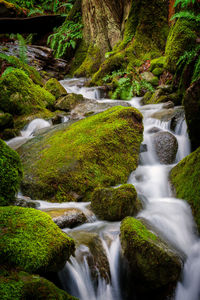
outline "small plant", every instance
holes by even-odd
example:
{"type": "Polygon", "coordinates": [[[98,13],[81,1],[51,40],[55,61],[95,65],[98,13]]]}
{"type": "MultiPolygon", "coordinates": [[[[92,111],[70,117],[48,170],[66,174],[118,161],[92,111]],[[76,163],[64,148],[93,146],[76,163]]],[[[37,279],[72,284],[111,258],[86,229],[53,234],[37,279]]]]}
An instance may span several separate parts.
{"type": "Polygon", "coordinates": [[[28,59],[27,58],[27,49],[26,42],[23,37],[22,35],[18,34],[17,33],[17,37],[19,45],[19,58],[23,63],[27,63],[28,59]]]}
{"type": "Polygon", "coordinates": [[[106,83],[109,82],[111,82],[113,78],[114,79],[116,77],[121,77],[127,74],[127,72],[123,70],[119,69],[121,70],[114,71],[110,74],[105,75],[102,80],[106,83]]]}
{"type": "Polygon", "coordinates": [[[60,58],[63,57],[68,47],[69,48],[75,49],[77,44],[82,38],[82,30],[83,26],[81,23],[77,23],[73,21],[69,21],[67,20],[63,25],[56,29],[54,33],[48,37],[48,43],[53,50],[54,50],[54,54],[56,58],[60,58]]]}
{"type": "Polygon", "coordinates": [[[176,18],[185,18],[198,22],[200,22],[200,14],[197,14],[197,15],[192,11],[188,9],[189,5],[193,5],[198,1],[196,0],[176,0],[174,6],[175,7],[177,7],[179,4],[183,10],[179,12],[178,12],[172,16],[171,20],[175,19],[176,18]]]}
{"type": "Polygon", "coordinates": [[[192,83],[197,80],[200,76],[200,44],[193,49],[189,51],[185,51],[184,53],[179,59],[177,63],[177,71],[183,70],[184,66],[187,65],[188,65],[194,61],[194,66],[192,79],[192,83]]]}

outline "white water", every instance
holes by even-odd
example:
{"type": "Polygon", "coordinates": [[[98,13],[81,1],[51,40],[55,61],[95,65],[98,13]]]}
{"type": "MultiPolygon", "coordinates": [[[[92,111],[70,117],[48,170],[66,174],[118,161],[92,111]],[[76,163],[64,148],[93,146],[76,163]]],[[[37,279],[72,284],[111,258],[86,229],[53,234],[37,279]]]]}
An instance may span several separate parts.
{"type": "Polygon", "coordinates": [[[25,143],[28,139],[33,138],[33,133],[38,130],[43,128],[50,127],[51,125],[51,123],[42,119],[35,119],[29,123],[20,133],[21,133],[21,136],[16,137],[6,142],[12,148],[16,150],[18,148],[25,143]]]}
{"type": "MultiPolygon", "coordinates": [[[[170,129],[170,122],[162,122],[150,116],[162,109],[162,104],[141,106],[139,98],[133,98],[129,103],[141,111],[144,117],[144,139],[143,143],[147,145],[148,151],[140,154],[140,164],[136,171],[131,174],[128,182],[133,184],[136,188],[143,201],[144,208],[139,214],[139,216],[147,219],[168,242],[183,254],[187,259],[184,267],[183,278],[182,282],[178,282],[175,299],[178,300],[196,300],[200,299],[200,243],[196,234],[196,229],[190,208],[186,201],[174,198],[172,194],[168,179],[169,173],[173,166],[190,153],[190,144],[187,133],[187,128],[185,120],[181,119],[177,124],[174,133],[170,129]],[[157,157],[153,146],[152,139],[153,134],[148,131],[154,127],[170,132],[177,138],[178,144],[178,151],[174,165],[166,165],[160,164],[157,157]]],[[[120,254],[120,245],[118,236],[119,230],[119,223],[113,223],[97,221],[91,224],[85,224],[75,230],[98,232],[101,236],[103,245],[108,257],[111,273],[111,284],[107,284],[103,279],[99,277],[98,288],[93,286],[89,269],[86,258],[82,264],[74,257],[66,266],[65,271],[61,272],[62,282],[65,282],[65,272],[70,275],[73,283],[69,292],[83,300],[123,300],[122,296],[120,292],[119,270],[120,254]],[[112,242],[108,243],[106,238],[104,238],[105,233],[109,233],[112,237],[112,242]],[[112,223],[112,230],[110,228],[112,223]]],[[[98,89],[83,87],[84,79],[80,80],[76,79],[61,82],[68,92],[79,93],[87,98],[96,99],[100,102],[114,101],[116,100],[100,99],[98,89]]],[[[84,246],[77,250],[77,258],[82,253],[87,253],[88,249],[84,246]]],[[[69,230],[65,230],[70,234],[69,230]]]]}

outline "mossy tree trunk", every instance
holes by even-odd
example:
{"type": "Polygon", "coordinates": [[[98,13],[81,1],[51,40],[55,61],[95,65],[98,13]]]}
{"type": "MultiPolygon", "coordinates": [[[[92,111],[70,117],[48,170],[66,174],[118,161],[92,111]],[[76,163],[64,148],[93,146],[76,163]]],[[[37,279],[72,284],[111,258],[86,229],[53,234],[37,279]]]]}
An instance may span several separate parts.
{"type": "MultiPolygon", "coordinates": [[[[152,57],[160,56],[164,50],[168,31],[168,14],[169,0],[155,0],[151,1],[145,0],[107,0],[103,1],[95,0],[82,0],[82,18],[84,26],[83,33],[84,41],[88,49],[86,57],[83,63],[74,74],[77,76],[90,76],[97,72],[101,64],[105,59],[105,53],[113,50],[113,48],[119,41],[123,41],[124,48],[134,37],[134,46],[132,50],[136,55],[138,57],[144,56],[148,52],[153,52],[152,57]]],[[[123,49],[120,47],[119,51],[123,49]]]]}

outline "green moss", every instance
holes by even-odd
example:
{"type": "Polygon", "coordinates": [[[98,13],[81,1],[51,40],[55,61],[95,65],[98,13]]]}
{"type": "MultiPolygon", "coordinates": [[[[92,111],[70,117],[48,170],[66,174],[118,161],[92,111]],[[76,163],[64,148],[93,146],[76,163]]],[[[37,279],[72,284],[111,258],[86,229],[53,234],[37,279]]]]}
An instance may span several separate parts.
{"type": "Polygon", "coordinates": [[[22,187],[26,194],[31,195],[35,198],[44,199],[55,199],[58,201],[74,201],[73,192],[83,197],[83,201],[89,200],[92,190],[99,186],[108,186],[126,182],[129,175],[137,166],[138,162],[139,147],[142,140],[142,134],[143,130],[142,121],[142,115],[135,108],[126,108],[119,106],[77,122],[62,130],[42,136],[32,140],[24,145],[19,151],[22,155],[23,164],[25,169],[25,176],[22,187]]]}
{"type": "Polygon", "coordinates": [[[158,86],[159,85],[159,81],[158,77],[154,76],[151,80],[150,83],[154,86],[158,86]]]}
{"type": "Polygon", "coordinates": [[[119,42],[113,49],[113,51],[109,53],[109,57],[101,65],[97,73],[93,75],[91,83],[93,85],[101,85],[103,77],[115,70],[122,69],[129,71],[133,71],[133,69],[142,65],[147,60],[156,58],[161,56],[165,48],[165,45],[168,33],[168,24],[167,20],[168,12],[166,2],[155,0],[150,5],[148,0],[136,1],[132,1],[132,6],[127,20],[125,26],[123,41],[119,42]]]}
{"type": "Polygon", "coordinates": [[[13,267],[17,267],[22,270],[32,273],[37,272],[55,272],[62,268],[67,260],[74,250],[74,244],[73,240],[60,230],[58,227],[46,213],[30,208],[14,207],[1,207],[0,210],[1,236],[0,245],[0,255],[1,263],[13,267]]]}
{"type": "Polygon", "coordinates": [[[11,72],[2,78],[0,78],[0,87],[1,91],[0,98],[0,107],[3,111],[8,112],[12,114],[17,115],[32,113],[44,108],[53,105],[55,100],[54,96],[44,89],[39,86],[34,84],[32,80],[28,77],[24,71],[16,69],[11,72]]]}
{"type": "Polygon", "coordinates": [[[161,287],[165,287],[173,283],[175,284],[179,277],[181,270],[181,266],[180,261],[177,255],[164,243],[155,234],[150,231],[144,222],[144,220],[138,220],[131,217],[127,217],[122,221],[120,230],[121,230],[120,238],[123,252],[128,261],[129,265],[131,269],[131,274],[137,284],[136,283],[137,289],[142,290],[142,293],[151,291],[161,287]]]}
{"type": "Polygon", "coordinates": [[[7,270],[3,268],[0,271],[0,298],[3,300],[8,300],[12,299],[16,300],[29,299],[35,299],[42,300],[46,299],[69,300],[76,300],[78,299],[69,295],[64,291],[58,288],[51,282],[37,275],[31,275],[23,271],[19,272],[12,270],[7,270]]]}
{"type": "Polygon", "coordinates": [[[0,0],[0,9],[6,14],[6,18],[9,13],[9,16],[16,17],[24,17],[27,13],[26,9],[20,7],[19,5],[8,2],[10,1],[0,0]]]}
{"type": "Polygon", "coordinates": [[[165,64],[166,60],[166,57],[162,56],[161,57],[151,60],[150,71],[152,71],[157,68],[163,68],[165,64]]]}
{"type": "Polygon", "coordinates": [[[164,68],[156,68],[152,71],[153,75],[160,77],[158,76],[162,75],[163,71],[164,73],[164,68]]]}
{"type": "Polygon", "coordinates": [[[30,66],[27,64],[23,62],[18,58],[14,56],[9,56],[1,54],[4,55],[0,58],[3,60],[7,62],[9,66],[11,66],[19,69],[24,71],[34,83],[39,85],[41,86],[43,85],[42,78],[40,75],[40,74],[34,67],[30,66]]]}
{"type": "Polygon", "coordinates": [[[121,221],[124,217],[133,215],[137,214],[142,207],[140,202],[137,198],[137,193],[133,185],[129,184],[124,184],[117,188],[99,188],[94,190],[91,201],[91,207],[95,214],[101,219],[112,221],[121,221]]]}
{"type": "Polygon", "coordinates": [[[89,77],[96,72],[97,72],[102,61],[102,55],[101,51],[98,47],[94,45],[90,45],[88,49],[87,54],[85,59],[78,69],[74,72],[74,75],[78,77],[89,77]]]}
{"type": "Polygon", "coordinates": [[[48,80],[45,85],[45,89],[51,93],[51,94],[55,96],[56,100],[57,99],[62,96],[67,94],[66,90],[64,88],[58,81],[56,78],[52,78],[48,80]]]}
{"type": "Polygon", "coordinates": [[[6,145],[6,143],[1,140],[0,141],[0,206],[9,205],[15,201],[15,195],[18,191],[22,177],[22,168],[19,156],[16,152],[6,145]]]}
{"type": "Polygon", "coordinates": [[[77,104],[84,102],[85,99],[84,98],[81,94],[76,94],[72,93],[63,97],[58,100],[55,106],[56,108],[62,110],[67,111],[67,112],[72,110],[77,104]]]}
{"type": "Polygon", "coordinates": [[[86,44],[84,40],[82,40],[76,51],[75,56],[72,61],[70,68],[70,70],[69,74],[72,76],[74,76],[75,71],[80,67],[86,58],[88,49],[88,45],[86,44]]]}
{"type": "Polygon", "coordinates": [[[197,224],[199,231],[200,229],[200,186],[199,182],[200,174],[200,147],[194,152],[192,153],[184,159],[177,165],[172,169],[170,176],[171,181],[174,187],[178,198],[187,200],[190,205],[192,209],[193,215],[197,224]]]}
{"type": "Polygon", "coordinates": [[[180,18],[171,29],[168,37],[165,51],[166,59],[165,68],[174,73],[176,69],[176,65],[178,61],[180,56],[187,50],[189,50],[193,48],[196,42],[197,34],[196,36],[195,30],[195,26],[196,26],[194,22],[190,20],[180,18]]]}

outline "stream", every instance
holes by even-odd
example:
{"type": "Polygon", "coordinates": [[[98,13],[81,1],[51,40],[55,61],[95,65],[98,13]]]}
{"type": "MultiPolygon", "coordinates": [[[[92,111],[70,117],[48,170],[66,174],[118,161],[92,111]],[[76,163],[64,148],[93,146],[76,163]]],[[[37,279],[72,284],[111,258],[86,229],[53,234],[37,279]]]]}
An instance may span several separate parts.
{"type": "MultiPolygon", "coordinates": [[[[127,102],[140,110],[144,118],[144,138],[143,142],[147,147],[147,151],[140,153],[140,162],[138,168],[131,174],[127,182],[134,185],[143,204],[143,210],[137,215],[149,221],[164,239],[181,253],[186,259],[181,280],[177,285],[174,300],[196,300],[200,299],[200,244],[199,239],[196,233],[196,226],[194,222],[190,208],[186,201],[174,198],[171,189],[168,178],[170,170],[181,160],[190,153],[190,143],[187,132],[187,127],[184,118],[179,119],[173,132],[170,128],[171,121],[163,122],[151,117],[154,113],[162,110],[163,104],[146,105],[142,106],[140,103],[141,98],[134,98],[127,102]],[[175,136],[178,142],[178,149],[175,164],[161,164],[158,159],[153,143],[153,134],[151,130],[156,127],[159,130],[169,132],[175,136]]],[[[98,220],[94,215],[90,220],[90,222],[71,229],[67,228],[63,229],[67,234],[72,235],[77,232],[97,233],[102,243],[102,248],[107,257],[110,271],[110,280],[107,280],[98,274],[97,280],[93,281],[88,262],[90,251],[86,245],[80,245],[76,250],[75,257],[71,257],[69,262],[67,262],[65,267],[59,274],[60,280],[64,289],[81,300],[124,300],[121,285],[123,269],[119,236],[120,222],[108,222],[98,220]]],[[[87,88],[83,86],[85,79],[69,79],[61,81],[62,84],[69,93],[78,93],[89,99],[94,99],[99,102],[113,102],[113,100],[103,98],[102,91],[98,88],[87,88]]],[[[89,203],[64,203],[60,204],[50,203],[43,201],[38,201],[40,204],[40,209],[50,208],[73,207],[81,209],[87,216],[89,203]]],[[[33,132],[32,128],[29,127],[29,134],[24,132],[22,138],[29,138],[33,132]]],[[[46,123],[41,124],[40,119],[40,125],[45,127],[50,125],[46,123]]]]}

